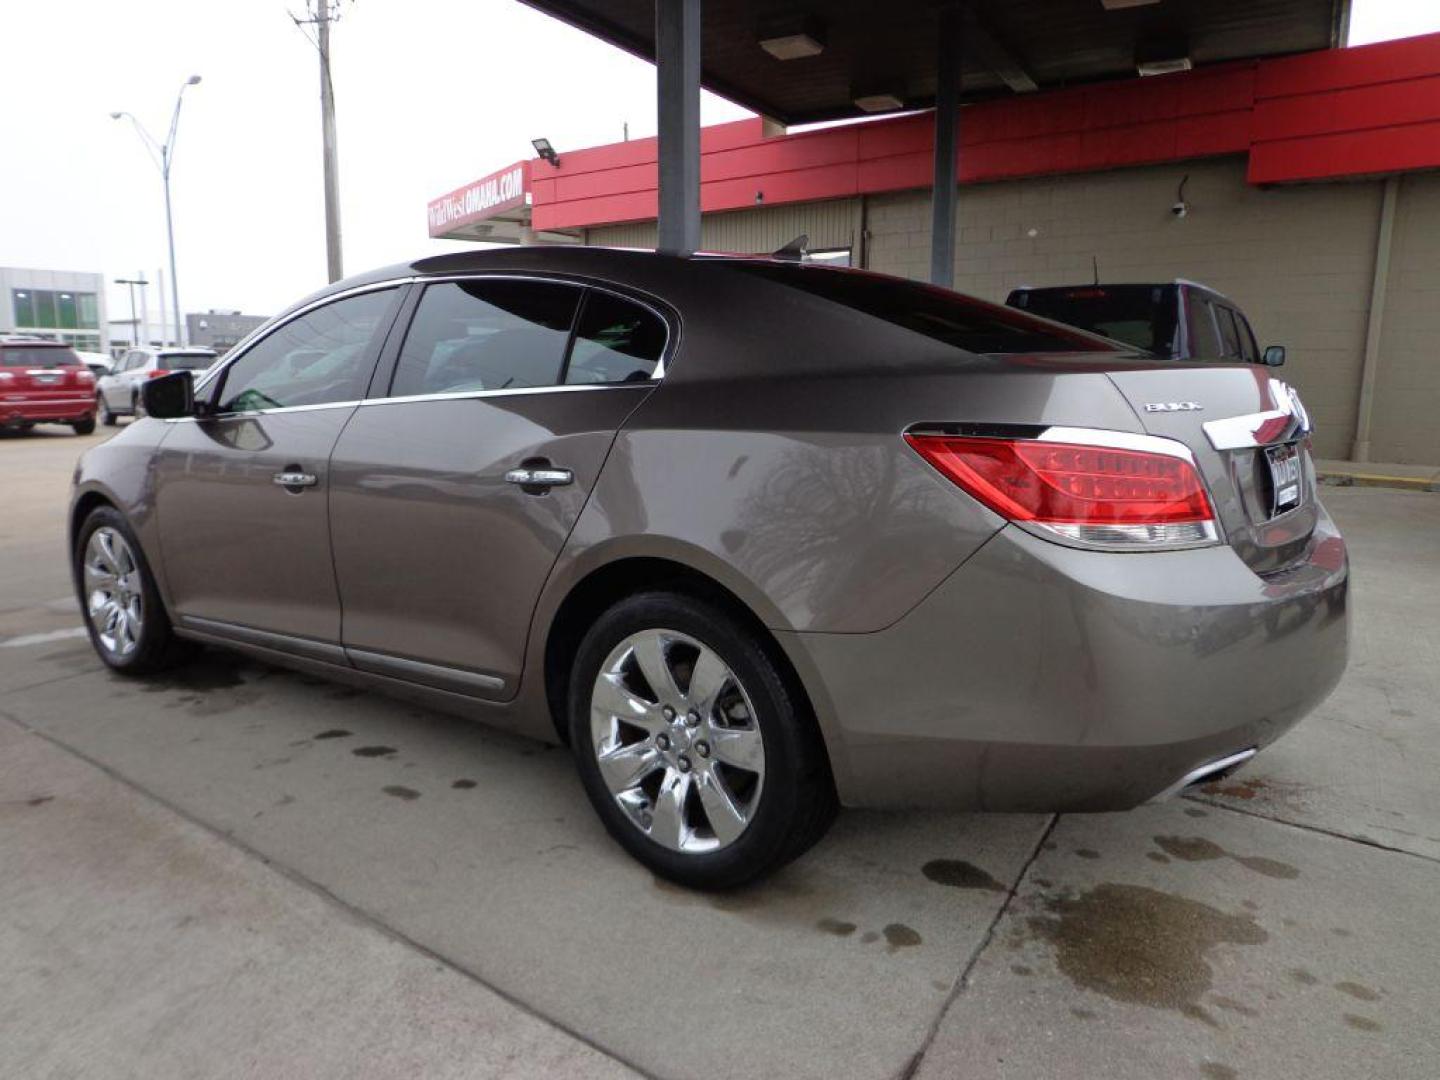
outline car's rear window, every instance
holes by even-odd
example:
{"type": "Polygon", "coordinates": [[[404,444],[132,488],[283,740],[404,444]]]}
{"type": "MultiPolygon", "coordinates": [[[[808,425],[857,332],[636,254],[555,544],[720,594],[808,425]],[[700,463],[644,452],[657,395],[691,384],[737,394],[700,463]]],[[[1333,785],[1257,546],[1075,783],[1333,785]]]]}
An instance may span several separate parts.
{"type": "Polygon", "coordinates": [[[722,264],[794,288],[970,352],[982,354],[1089,351],[1108,351],[1113,347],[1087,334],[1074,333],[1011,309],[922,283],[867,272],[810,265],[738,260],[722,264]]]}
{"type": "Polygon", "coordinates": [[[1019,290],[1011,294],[1009,303],[1019,309],[1080,328],[1166,357],[1172,353],[1176,328],[1175,286],[1158,285],[1105,285],[1019,290]]]}
{"type": "Polygon", "coordinates": [[[158,367],[163,370],[201,370],[209,367],[217,357],[207,353],[162,353],[158,358],[158,367]]]}
{"type": "Polygon", "coordinates": [[[81,366],[82,362],[74,350],[66,346],[22,345],[0,345],[0,367],[46,368],[51,369],[60,367],[81,366]]]}

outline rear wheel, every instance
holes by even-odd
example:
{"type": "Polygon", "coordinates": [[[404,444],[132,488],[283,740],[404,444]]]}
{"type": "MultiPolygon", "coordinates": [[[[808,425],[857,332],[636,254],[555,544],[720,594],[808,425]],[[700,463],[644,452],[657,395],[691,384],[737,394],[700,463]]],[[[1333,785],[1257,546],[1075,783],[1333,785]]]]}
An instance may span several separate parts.
{"type": "Polygon", "coordinates": [[[97,413],[101,422],[107,426],[116,426],[119,420],[110,409],[103,394],[97,396],[97,413]]]}
{"type": "Polygon", "coordinates": [[[571,678],[570,736],[586,792],[612,836],[657,875],[698,888],[730,888],[772,871],[802,853],[822,835],[834,816],[836,801],[824,751],[814,727],[769,656],[746,627],[721,609],[680,594],[657,592],[629,597],[603,614],[582,640],[571,678]]]}
{"type": "Polygon", "coordinates": [[[77,435],[88,435],[93,433],[96,428],[96,421],[94,416],[90,416],[74,422],[70,425],[77,435]]]}
{"type": "Polygon", "coordinates": [[[100,658],[114,670],[127,674],[142,675],[161,670],[188,655],[190,648],[175,637],[141,548],[124,517],[112,507],[102,506],[91,512],[80,529],[74,554],[74,572],[90,639],[100,658]]]}

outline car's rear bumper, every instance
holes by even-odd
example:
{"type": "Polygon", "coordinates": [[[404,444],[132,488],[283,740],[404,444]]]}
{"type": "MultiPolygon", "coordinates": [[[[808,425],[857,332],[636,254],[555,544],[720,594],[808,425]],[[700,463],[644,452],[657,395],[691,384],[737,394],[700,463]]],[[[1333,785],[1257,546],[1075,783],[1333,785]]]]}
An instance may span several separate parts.
{"type": "Polygon", "coordinates": [[[1348,565],[1344,542],[1324,511],[1304,561],[1278,574],[1258,577],[1227,546],[1166,553],[1112,554],[1070,550],[1007,526],[913,611],[884,631],[871,634],[785,634],[780,636],[812,694],[829,745],[843,803],[868,806],[948,806],[1002,810],[1101,810],[1126,808],[1155,797],[1201,766],[1272,741],[1327,697],[1344,671],[1348,647],[1348,565]]]}
{"type": "Polygon", "coordinates": [[[10,425],[22,423],[55,421],[68,422],[80,420],[95,413],[95,399],[91,393],[55,394],[37,395],[33,398],[7,399],[0,397],[0,425],[10,425]]]}

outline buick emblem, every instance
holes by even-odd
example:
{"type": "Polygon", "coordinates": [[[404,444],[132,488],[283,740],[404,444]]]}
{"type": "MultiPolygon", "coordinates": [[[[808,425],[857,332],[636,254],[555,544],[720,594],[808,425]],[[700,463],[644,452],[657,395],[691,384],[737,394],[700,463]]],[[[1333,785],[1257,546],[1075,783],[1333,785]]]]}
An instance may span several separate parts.
{"type": "Polygon", "coordinates": [[[1204,408],[1198,402],[1189,401],[1179,402],[1162,402],[1144,403],[1143,408],[1146,413],[1158,413],[1200,411],[1204,408]]]}

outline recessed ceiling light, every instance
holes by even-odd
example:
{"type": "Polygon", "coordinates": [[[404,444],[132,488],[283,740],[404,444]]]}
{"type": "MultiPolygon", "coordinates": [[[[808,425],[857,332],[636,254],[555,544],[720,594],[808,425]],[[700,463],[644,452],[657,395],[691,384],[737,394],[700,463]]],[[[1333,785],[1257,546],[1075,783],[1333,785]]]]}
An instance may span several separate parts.
{"type": "Polygon", "coordinates": [[[759,46],[777,60],[788,61],[819,55],[825,49],[825,37],[822,26],[817,19],[807,17],[770,22],[761,27],[758,37],[759,46]]]}
{"type": "Polygon", "coordinates": [[[759,43],[761,48],[778,60],[787,61],[818,55],[825,49],[823,43],[807,33],[802,32],[761,39],[759,43]]]}
{"type": "Polygon", "coordinates": [[[878,93],[874,94],[857,95],[853,100],[854,105],[863,112],[874,113],[897,110],[902,108],[904,104],[903,99],[894,93],[878,93]]]}
{"type": "Polygon", "coordinates": [[[1151,76],[1169,74],[1191,70],[1194,65],[1188,55],[1166,59],[1156,59],[1144,61],[1137,63],[1137,71],[1140,76],[1151,76]]]}
{"type": "Polygon", "coordinates": [[[1160,2],[1160,0],[1101,0],[1102,6],[1107,10],[1119,10],[1152,5],[1160,2]]]}

